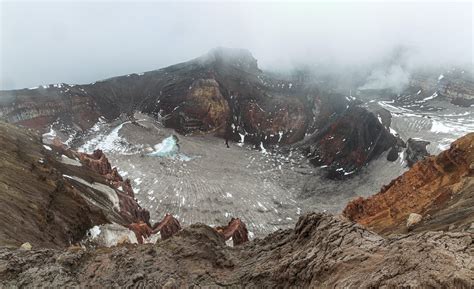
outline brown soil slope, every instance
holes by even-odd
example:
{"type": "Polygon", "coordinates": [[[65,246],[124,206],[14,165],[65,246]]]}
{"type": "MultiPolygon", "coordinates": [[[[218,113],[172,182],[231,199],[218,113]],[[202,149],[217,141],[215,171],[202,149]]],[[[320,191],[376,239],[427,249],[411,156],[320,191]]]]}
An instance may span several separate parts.
{"type": "Polygon", "coordinates": [[[412,212],[423,216],[423,220],[412,228],[416,231],[427,230],[471,230],[474,222],[474,133],[470,133],[454,142],[448,150],[444,151],[437,156],[431,156],[417,163],[408,171],[383,188],[379,193],[365,199],[359,198],[349,203],[343,213],[347,217],[377,232],[386,234],[406,231],[406,224],[407,218],[412,212]]]}
{"type": "MultiPolygon", "coordinates": [[[[147,221],[147,212],[140,207],[133,198],[133,190],[131,196],[114,188],[99,171],[85,165],[88,159],[86,155],[81,156],[82,165],[72,153],[53,146],[43,146],[38,133],[0,122],[0,245],[7,245],[18,246],[28,241],[35,247],[43,247],[52,248],[65,247],[82,239],[88,229],[95,225],[113,222],[126,226],[131,223],[141,221],[147,221]]],[[[111,166],[105,158],[106,165],[111,166]]]]}

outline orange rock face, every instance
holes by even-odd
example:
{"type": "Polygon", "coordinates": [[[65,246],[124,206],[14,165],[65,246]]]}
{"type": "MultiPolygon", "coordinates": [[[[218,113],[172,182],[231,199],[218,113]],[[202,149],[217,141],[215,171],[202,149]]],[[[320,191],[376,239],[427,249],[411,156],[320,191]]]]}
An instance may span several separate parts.
{"type": "Polygon", "coordinates": [[[387,234],[395,232],[402,232],[407,230],[405,224],[410,213],[416,213],[423,216],[423,220],[418,226],[427,226],[438,229],[447,229],[454,226],[469,226],[474,219],[473,201],[474,189],[474,133],[470,133],[454,142],[448,150],[444,151],[437,156],[431,156],[417,163],[408,171],[383,188],[379,193],[365,199],[361,197],[350,202],[343,211],[343,215],[377,232],[387,234]]]}
{"type": "Polygon", "coordinates": [[[179,103],[175,110],[172,113],[172,119],[173,124],[180,132],[185,133],[197,131],[197,130],[206,132],[225,128],[226,122],[229,117],[230,113],[229,105],[220,90],[219,85],[215,79],[199,79],[192,83],[183,102],[179,103]]]}

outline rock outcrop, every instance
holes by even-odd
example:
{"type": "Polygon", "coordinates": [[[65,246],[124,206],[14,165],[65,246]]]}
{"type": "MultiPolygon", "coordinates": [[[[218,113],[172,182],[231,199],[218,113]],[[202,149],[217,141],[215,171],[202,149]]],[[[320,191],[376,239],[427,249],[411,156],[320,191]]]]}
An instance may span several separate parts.
{"type": "Polygon", "coordinates": [[[427,101],[435,99],[437,100],[444,99],[456,105],[468,107],[474,104],[474,80],[472,72],[468,70],[458,69],[453,68],[438,74],[428,71],[420,71],[414,74],[411,79],[408,87],[396,99],[397,101],[402,102],[416,106],[424,103],[427,101]]]}
{"type": "Polygon", "coordinates": [[[185,134],[197,131],[206,132],[219,129],[224,130],[227,122],[231,116],[231,112],[227,101],[221,93],[219,85],[215,79],[211,78],[209,79],[200,79],[193,82],[190,87],[182,103],[179,103],[171,112],[169,116],[168,124],[174,127],[180,132],[185,134]]]}
{"type": "MultiPolygon", "coordinates": [[[[80,240],[93,225],[109,222],[107,216],[100,208],[91,205],[74,184],[67,178],[63,176],[63,164],[53,158],[47,149],[42,146],[40,136],[30,131],[22,130],[12,125],[0,123],[0,155],[0,199],[2,209],[0,211],[0,244],[18,246],[25,242],[29,242],[35,247],[65,247],[80,240]]],[[[99,178],[95,173],[91,176],[91,180],[99,178]]],[[[105,204],[111,206],[107,198],[103,198],[105,204]]],[[[95,193],[91,188],[90,193],[95,193]]]]}
{"type": "MultiPolygon", "coordinates": [[[[149,72],[116,77],[86,85],[53,85],[38,88],[9,91],[0,91],[0,119],[44,130],[54,123],[59,123],[73,131],[80,131],[91,127],[101,115],[110,121],[124,114],[132,115],[137,110],[157,117],[167,126],[175,129],[182,134],[212,134],[229,140],[249,143],[258,148],[276,145],[282,146],[296,143],[308,135],[316,133],[311,139],[309,153],[315,164],[327,164],[334,161],[329,174],[333,178],[350,175],[386,150],[394,147],[394,137],[364,108],[354,106],[351,98],[335,93],[321,91],[313,84],[303,78],[266,73],[259,69],[255,58],[247,50],[217,48],[194,60],[149,72]],[[337,149],[343,151],[336,156],[337,149]],[[332,140],[333,133],[338,135],[332,140]]],[[[397,154],[392,150],[391,161],[397,154]]]]}
{"type": "Polygon", "coordinates": [[[167,240],[159,241],[156,245],[148,244],[136,246],[127,245],[89,250],[72,247],[64,251],[48,249],[24,251],[8,248],[0,248],[0,286],[34,286],[40,284],[47,287],[82,286],[89,287],[159,287],[176,288],[198,286],[203,287],[232,287],[283,288],[291,287],[316,288],[434,287],[455,288],[471,288],[473,283],[473,259],[472,234],[431,232],[386,239],[353,223],[329,215],[313,213],[301,216],[294,229],[275,232],[262,240],[257,239],[245,245],[232,248],[225,245],[223,237],[212,228],[199,224],[186,228],[167,240]]]}
{"type": "MultiPolygon", "coordinates": [[[[80,242],[86,236],[86,232],[94,226],[109,223],[118,224],[134,232],[138,243],[143,243],[144,239],[159,232],[162,239],[167,239],[182,229],[179,221],[168,213],[161,222],[151,225],[149,211],[141,207],[137,202],[129,179],[124,180],[116,168],[112,167],[105,154],[99,149],[90,154],[78,152],[66,148],[60,142],[52,141],[58,145],[42,145],[41,139],[36,133],[11,125],[0,122],[0,146],[1,150],[0,197],[2,208],[0,212],[0,222],[9,226],[1,226],[0,246],[5,245],[19,246],[22,242],[27,241],[35,247],[59,248],[80,242]]],[[[235,246],[248,242],[248,233],[245,225],[239,218],[231,220],[227,226],[215,228],[217,232],[226,240],[232,238],[235,246]]]]}
{"type": "Polygon", "coordinates": [[[36,88],[5,91],[0,91],[0,120],[23,125],[27,127],[44,130],[57,120],[67,124],[73,124],[80,129],[87,129],[94,125],[102,112],[96,104],[94,96],[87,93],[87,86],[79,86],[63,84],[43,86],[36,88]]]}
{"type": "Polygon", "coordinates": [[[238,218],[232,218],[228,225],[223,227],[218,227],[214,229],[226,240],[232,239],[234,247],[240,245],[249,241],[248,235],[248,231],[245,224],[238,218]]]}
{"type": "Polygon", "coordinates": [[[322,166],[326,168],[329,178],[340,179],[350,176],[367,164],[371,160],[379,156],[387,150],[391,150],[389,156],[395,154],[394,161],[398,157],[397,153],[399,148],[403,142],[397,137],[391,134],[387,129],[377,118],[374,114],[369,112],[365,109],[355,105],[352,105],[340,115],[333,116],[324,127],[322,127],[296,147],[302,148],[312,163],[317,166],[322,166]]]}
{"type": "Polygon", "coordinates": [[[0,118],[6,121],[44,130],[56,120],[75,128],[84,129],[91,127],[101,115],[110,120],[117,118],[121,114],[131,114],[136,110],[162,117],[166,125],[175,129],[181,133],[213,133],[240,141],[240,134],[247,135],[247,141],[274,143],[290,143],[303,138],[306,128],[312,120],[308,99],[317,98],[313,90],[304,88],[303,84],[275,77],[262,71],[258,68],[256,59],[246,50],[218,48],[194,60],[149,72],[116,77],[85,85],[71,85],[61,84],[21,90],[1,91],[0,118]]]}
{"type": "Polygon", "coordinates": [[[450,148],[436,156],[430,156],[418,162],[409,170],[386,186],[377,194],[367,198],[361,197],[350,202],[344,210],[343,214],[351,220],[355,221],[379,233],[386,234],[406,232],[405,222],[411,213],[416,213],[423,216],[423,220],[412,227],[413,231],[438,230],[460,231],[471,230],[474,222],[474,175],[474,133],[470,133],[452,143],[450,148]]]}
{"type": "Polygon", "coordinates": [[[429,154],[426,148],[430,143],[431,142],[421,140],[419,139],[415,139],[409,138],[407,141],[407,145],[406,154],[405,158],[409,167],[412,167],[416,162],[420,161],[426,157],[430,155],[429,154]]]}
{"type": "Polygon", "coordinates": [[[459,69],[452,69],[441,75],[438,78],[438,91],[440,95],[445,97],[451,101],[454,104],[467,107],[474,105],[474,76],[472,71],[459,69]]]}
{"type": "Polygon", "coordinates": [[[134,197],[129,181],[123,181],[117,171],[113,169],[105,156],[99,150],[90,155],[66,150],[62,147],[43,145],[40,136],[33,132],[0,122],[0,185],[0,196],[2,207],[0,214],[0,222],[9,226],[1,225],[0,244],[18,246],[27,241],[34,247],[64,247],[81,240],[85,235],[87,230],[96,225],[113,222],[125,226],[138,222],[149,222],[149,212],[138,205],[134,197]],[[125,190],[118,189],[119,183],[125,190]]]}

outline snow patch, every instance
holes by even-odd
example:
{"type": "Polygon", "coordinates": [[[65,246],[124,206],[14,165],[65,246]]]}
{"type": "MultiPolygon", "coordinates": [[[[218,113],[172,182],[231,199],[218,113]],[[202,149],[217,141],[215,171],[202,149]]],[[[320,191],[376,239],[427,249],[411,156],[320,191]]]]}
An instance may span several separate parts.
{"type": "Polygon", "coordinates": [[[267,154],[267,150],[264,148],[263,143],[264,142],[261,142],[260,147],[261,151],[263,154],[267,154]]]}
{"type": "Polygon", "coordinates": [[[433,120],[431,130],[431,132],[438,133],[450,133],[452,130],[453,129],[443,123],[439,121],[435,120],[433,120]]]}
{"type": "Polygon", "coordinates": [[[89,187],[99,191],[105,194],[108,198],[112,204],[114,208],[118,211],[120,211],[119,199],[115,190],[108,186],[100,183],[90,183],[83,179],[75,176],[65,175],[62,176],[69,179],[71,179],[89,187]]]}
{"type": "Polygon", "coordinates": [[[65,164],[76,166],[82,166],[82,165],[78,160],[72,159],[64,155],[61,155],[61,159],[60,161],[65,164]]]}
{"type": "MultiPolygon", "coordinates": [[[[81,146],[78,151],[82,152],[91,153],[96,149],[100,149],[105,152],[112,152],[124,154],[129,154],[129,150],[130,146],[128,144],[119,134],[120,131],[125,124],[130,123],[130,120],[122,123],[113,129],[108,134],[104,135],[100,134],[94,138],[90,140],[81,146]]],[[[98,130],[95,125],[92,130],[98,130]]],[[[100,123],[97,125],[100,126],[100,123]]]]}
{"type": "Polygon", "coordinates": [[[436,98],[438,95],[438,93],[436,92],[434,93],[432,93],[434,94],[430,96],[425,98],[422,100],[423,102],[426,101],[436,98]]]}
{"type": "Polygon", "coordinates": [[[245,134],[243,134],[239,133],[240,139],[239,143],[238,144],[239,146],[243,146],[245,139],[245,134]]]}
{"type": "MultiPolygon", "coordinates": [[[[108,224],[97,226],[95,226],[88,230],[87,235],[88,237],[83,241],[93,243],[98,245],[102,247],[110,247],[125,243],[137,244],[138,242],[134,233],[130,230],[120,225],[114,223],[112,224],[108,224]]],[[[152,240],[158,237],[154,234],[150,239],[144,239],[145,243],[154,243],[157,242],[152,240]]]]}

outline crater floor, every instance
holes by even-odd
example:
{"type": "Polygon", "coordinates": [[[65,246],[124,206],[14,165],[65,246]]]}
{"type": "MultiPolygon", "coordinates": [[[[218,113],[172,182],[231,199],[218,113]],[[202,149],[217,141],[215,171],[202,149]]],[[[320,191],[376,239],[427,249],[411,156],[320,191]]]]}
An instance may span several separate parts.
{"type": "Polygon", "coordinates": [[[227,224],[231,217],[240,217],[247,225],[250,237],[261,237],[278,229],[293,227],[299,215],[311,211],[327,211],[333,213],[339,213],[348,201],[358,195],[370,195],[404,170],[402,162],[388,163],[383,156],[374,162],[361,174],[349,180],[343,181],[332,181],[325,178],[321,169],[312,167],[303,156],[295,152],[285,155],[275,152],[263,152],[238,143],[229,143],[230,148],[226,147],[224,140],[210,136],[178,136],[181,156],[189,157],[168,158],[147,156],[146,148],[152,147],[171,135],[175,134],[173,130],[165,128],[157,121],[144,115],[138,114],[138,123],[127,122],[108,124],[103,123],[96,125],[79,150],[90,151],[100,147],[106,152],[113,166],[117,166],[121,175],[131,179],[139,203],[150,211],[152,221],[158,221],[167,213],[171,213],[184,225],[199,222],[213,226],[227,224]],[[377,170],[379,174],[371,174],[372,170],[377,170]]]}
{"type": "MultiPolygon", "coordinates": [[[[345,181],[330,180],[324,177],[324,169],[311,166],[304,156],[294,152],[284,155],[276,151],[263,152],[238,143],[231,143],[228,149],[222,139],[211,136],[179,136],[180,158],[147,157],[147,150],[175,133],[172,129],[164,128],[158,120],[137,112],[137,123],[117,121],[109,124],[101,122],[95,125],[83,139],[79,150],[91,152],[97,148],[104,150],[113,165],[118,167],[122,176],[130,178],[140,204],[149,210],[153,221],[158,221],[167,213],[171,213],[184,225],[200,222],[211,226],[227,224],[231,217],[240,217],[247,225],[250,237],[261,237],[278,229],[293,227],[298,217],[306,212],[322,212],[339,213],[350,200],[358,196],[368,196],[377,193],[381,187],[407,170],[403,151],[396,162],[387,162],[385,154],[373,161],[357,175],[345,181]]],[[[389,109],[392,114],[392,128],[405,140],[410,137],[418,137],[431,142],[428,149],[431,154],[447,148],[450,142],[473,129],[472,113],[469,108],[460,108],[442,103],[441,111],[430,112],[397,106],[393,102],[369,102],[369,106],[389,109]]]]}

